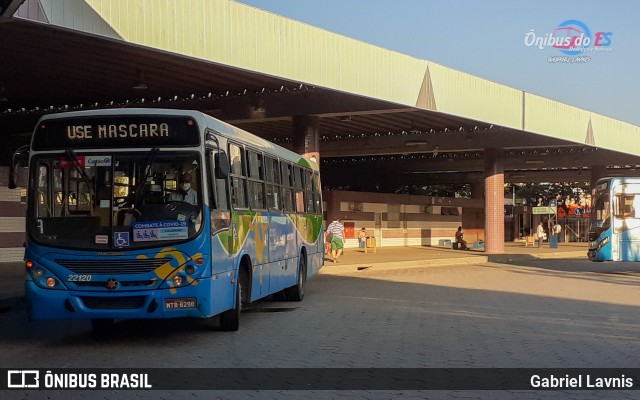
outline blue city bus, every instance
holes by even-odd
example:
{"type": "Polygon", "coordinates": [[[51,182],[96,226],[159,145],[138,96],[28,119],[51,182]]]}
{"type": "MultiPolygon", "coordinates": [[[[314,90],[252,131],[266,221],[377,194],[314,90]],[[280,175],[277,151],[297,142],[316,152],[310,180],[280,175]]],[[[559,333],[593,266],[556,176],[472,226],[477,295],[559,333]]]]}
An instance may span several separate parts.
{"type": "Polygon", "coordinates": [[[592,202],[592,210],[590,224],[588,258],[593,261],[640,261],[640,178],[631,178],[613,177],[598,180],[596,184],[595,198],[592,202]]]}
{"type": "Polygon", "coordinates": [[[28,162],[28,192],[25,260],[28,313],[32,320],[61,319],[89,319],[96,333],[111,330],[116,319],[196,317],[223,330],[238,330],[240,311],[247,304],[273,294],[281,300],[302,301],[306,282],[323,266],[322,202],[318,164],[268,141],[196,111],[153,109],[114,109],[53,114],[42,117],[35,128],[28,153],[14,154],[12,180],[19,176],[21,157],[28,162]],[[189,192],[182,184],[189,179],[189,192]]]}

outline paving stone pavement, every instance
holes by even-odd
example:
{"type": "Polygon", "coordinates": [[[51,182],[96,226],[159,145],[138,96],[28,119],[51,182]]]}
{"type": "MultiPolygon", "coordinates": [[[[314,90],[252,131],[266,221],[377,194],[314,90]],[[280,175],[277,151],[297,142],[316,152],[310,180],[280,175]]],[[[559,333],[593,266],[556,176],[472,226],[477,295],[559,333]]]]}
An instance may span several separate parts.
{"type": "MultiPolygon", "coordinates": [[[[506,263],[472,263],[440,265],[436,262],[411,268],[325,269],[309,282],[305,302],[298,303],[261,302],[250,312],[243,314],[241,329],[238,333],[206,332],[177,323],[161,328],[156,324],[122,323],[120,335],[107,342],[96,341],[87,334],[88,325],[77,322],[26,322],[20,306],[0,315],[0,337],[4,343],[0,367],[10,367],[13,360],[21,360],[21,365],[88,367],[99,365],[148,367],[369,368],[637,368],[640,364],[640,267],[632,263],[591,263],[583,259],[562,259],[513,261],[506,263]]],[[[640,398],[638,391],[389,391],[329,391],[208,391],[45,392],[50,399],[118,398],[325,399],[566,399],[640,398]]],[[[7,398],[25,398],[24,393],[7,391],[7,398]]]]}

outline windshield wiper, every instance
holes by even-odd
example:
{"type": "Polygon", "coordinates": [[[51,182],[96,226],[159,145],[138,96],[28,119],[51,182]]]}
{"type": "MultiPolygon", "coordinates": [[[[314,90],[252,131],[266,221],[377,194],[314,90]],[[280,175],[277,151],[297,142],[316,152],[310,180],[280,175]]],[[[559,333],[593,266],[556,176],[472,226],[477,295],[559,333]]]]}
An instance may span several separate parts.
{"type": "Polygon", "coordinates": [[[159,147],[153,147],[148,157],[143,170],[143,177],[142,175],[140,181],[137,185],[135,191],[135,202],[134,204],[137,208],[142,198],[143,189],[150,172],[151,166],[155,160],[156,156],[159,151],[159,147]]]}
{"type": "Polygon", "coordinates": [[[95,195],[96,193],[95,183],[91,180],[84,169],[80,167],[78,158],[77,157],[72,149],[67,149],[66,152],[67,157],[72,161],[74,166],[76,170],[87,184],[89,185],[90,189],[92,189],[92,194],[95,195]]]}

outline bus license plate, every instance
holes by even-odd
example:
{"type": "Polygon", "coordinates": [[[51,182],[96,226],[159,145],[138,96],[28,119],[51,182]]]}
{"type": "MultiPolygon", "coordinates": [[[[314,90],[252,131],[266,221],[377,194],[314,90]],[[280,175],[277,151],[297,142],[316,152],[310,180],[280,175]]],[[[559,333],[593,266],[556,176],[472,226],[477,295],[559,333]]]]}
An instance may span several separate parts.
{"type": "Polygon", "coordinates": [[[196,298],[183,298],[181,299],[165,299],[165,310],[186,309],[192,308],[196,308],[196,298]]]}

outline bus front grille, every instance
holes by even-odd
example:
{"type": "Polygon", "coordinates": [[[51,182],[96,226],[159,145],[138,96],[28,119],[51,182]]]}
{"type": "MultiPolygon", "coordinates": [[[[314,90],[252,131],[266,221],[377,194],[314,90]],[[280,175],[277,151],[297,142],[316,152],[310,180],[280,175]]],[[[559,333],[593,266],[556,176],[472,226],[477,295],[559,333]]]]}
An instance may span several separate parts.
{"type": "Polygon", "coordinates": [[[150,272],[172,260],[172,258],[152,258],[150,259],[112,260],[70,260],[64,259],[55,261],[60,265],[77,274],[137,274],[150,272]]]}
{"type": "Polygon", "coordinates": [[[90,309],[136,309],[142,307],[144,304],[146,296],[136,296],[114,297],[101,297],[85,296],[80,298],[85,306],[90,309]]]}
{"type": "MultiPolygon", "coordinates": [[[[154,280],[141,280],[139,281],[118,281],[119,287],[151,287],[155,285],[158,281],[154,280]]],[[[107,288],[106,282],[102,281],[91,281],[87,282],[73,282],[73,284],[79,287],[90,287],[107,288]]]]}

